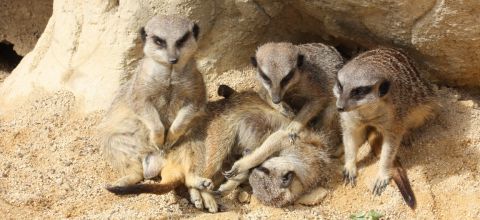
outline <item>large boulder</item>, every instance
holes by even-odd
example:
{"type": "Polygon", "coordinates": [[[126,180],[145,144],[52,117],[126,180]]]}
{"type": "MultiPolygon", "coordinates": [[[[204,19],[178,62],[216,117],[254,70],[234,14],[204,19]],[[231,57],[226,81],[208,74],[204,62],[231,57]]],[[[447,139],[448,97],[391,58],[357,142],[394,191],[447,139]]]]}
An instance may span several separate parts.
{"type": "Polygon", "coordinates": [[[130,76],[138,59],[142,56],[138,30],[154,14],[180,14],[197,21],[201,28],[201,44],[197,56],[197,66],[204,75],[212,76],[230,69],[245,67],[257,46],[268,41],[290,41],[295,43],[322,41],[347,49],[346,53],[353,54],[356,48],[371,48],[379,46],[393,46],[403,48],[416,60],[425,76],[440,83],[457,86],[480,86],[480,76],[478,68],[480,64],[480,1],[389,0],[381,1],[359,0],[294,0],[290,1],[268,0],[142,0],[136,1],[102,0],[55,0],[53,7],[53,14],[45,30],[33,51],[27,55],[0,88],[0,101],[4,106],[28,96],[36,87],[52,91],[66,89],[72,91],[88,111],[107,108],[122,80],[130,76]]]}

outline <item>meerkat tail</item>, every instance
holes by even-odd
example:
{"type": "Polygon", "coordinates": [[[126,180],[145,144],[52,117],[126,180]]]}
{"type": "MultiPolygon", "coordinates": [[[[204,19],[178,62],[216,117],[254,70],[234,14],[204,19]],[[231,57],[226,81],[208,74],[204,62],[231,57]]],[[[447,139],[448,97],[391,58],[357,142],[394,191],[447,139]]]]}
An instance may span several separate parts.
{"type": "Polygon", "coordinates": [[[142,194],[145,193],[161,195],[169,192],[173,190],[178,186],[181,184],[179,183],[173,183],[171,184],[139,184],[128,186],[107,186],[106,188],[108,191],[117,195],[142,194]]]}
{"type": "Polygon", "coordinates": [[[394,163],[394,167],[395,169],[393,173],[392,177],[398,188],[404,200],[410,208],[415,209],[416,205],[416,199],[406,172],[401,163],[398,157],[396,157],[394,163]]]}
{"type": "MultiPolygon", "coordinates": [[[[394,160],[394,164],[392,174],[392,178],[400,192],[404,200],[410,208],[414,209],[416,206],[416,199],[413,191],[410,184],[407,174],[405,170],[400,162],[398,155],[394,160]]],[[[369,129],[368,133],[368,141],[375,156],[379,156],[381,152],[381,145],[383,141],[382,135],[375,131],[369,129]]]]}

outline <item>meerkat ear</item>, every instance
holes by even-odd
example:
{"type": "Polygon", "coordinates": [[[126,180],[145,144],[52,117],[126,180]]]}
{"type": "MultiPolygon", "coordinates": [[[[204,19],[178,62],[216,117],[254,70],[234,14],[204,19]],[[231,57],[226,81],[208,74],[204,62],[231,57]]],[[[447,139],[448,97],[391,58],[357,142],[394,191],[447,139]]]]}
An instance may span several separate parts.
{"type": "Polygon", "coordinates": [[[385,96],[388,92],[390,88],[390,81],[386,80],[385,80],[380,84],[379,89],[379,97],[381,97],[385,96]]]}
{"type": "Polygon", "coordinates": [[[147,35],[146,34],[145,27],[141,27],[139,31],[141,36],[142,42],[145,42],[146,41],[146,37],[147,35]]]}
{"type": "Polygon", "coordinates": [[[259,66],[258,65],[256,58],[253,56],[251,57],[250,58],[251,64],[255,67],[259,66]]]}
{"type": "Polygon", "coordinates": [[[200,29],[197,23],[194,23],[192,30],[193,35],[196,41],[197,39],[198,41],[199,33],[200,29]]]}
{"type": "Polygon", "coordinates": [[[304,61],[304,55],[300,54],[299,54],[297,58],[297,67],[301,67],[303,65],[304,61]]]}

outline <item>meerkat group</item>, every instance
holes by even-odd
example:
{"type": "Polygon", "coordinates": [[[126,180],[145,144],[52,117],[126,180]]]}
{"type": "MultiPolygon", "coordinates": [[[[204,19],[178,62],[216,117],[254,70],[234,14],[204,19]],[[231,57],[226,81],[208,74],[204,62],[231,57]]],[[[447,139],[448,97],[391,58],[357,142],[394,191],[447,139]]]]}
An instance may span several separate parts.
{"type": "Polygon", "coordinates": [[[431,85],[420,77],[413,63],[404,53],[394,49],[382,48],[365,52],[345,64],[342,56],[332,47],[318,43],[295,45],[288,43],[267,43],[258,48],[251,61],[257,72],[257,81],[261,86],[260,91],[237,92],[225,85],[219,86],[218,93],[224,99],[207,103],[204,81],[201,74],[196,70],[193,58],[198,46],[199,28],[197,24],[187,19],[175,16],[155,16],[141,30],[144,55],[133,77],[120,88],[101,126],[104,154],[113,167],[120,171],[121,178],[106,188],[115,194],[166,193],[181,185],[187,186],[191,202],[198,208],[217,213],[218,207],[215,196],[226,195],[242,183],[249,182],[256,197],[267,205],[282,206],[298,202],[311,205],[319,203],[324,184],[333,178],[335,170],[330,158],[342,148],[345,154],[343,174],[345,182],[355,185],[357,173],[356,161],[357,149],[367,141],[374,152],[380,156],[380,166],[373,189],[374,194],[380,195],[393,177],[408,206],[415,207],[415,198],[406,174],[396,154],[401,144],[413,130],[424,124],[427,119],[432,117],[438,104],[435,93],[431,85]],[[157,184],[136,184],[144,179],[149,179],[157,176],[162,180],[157,184]]]}

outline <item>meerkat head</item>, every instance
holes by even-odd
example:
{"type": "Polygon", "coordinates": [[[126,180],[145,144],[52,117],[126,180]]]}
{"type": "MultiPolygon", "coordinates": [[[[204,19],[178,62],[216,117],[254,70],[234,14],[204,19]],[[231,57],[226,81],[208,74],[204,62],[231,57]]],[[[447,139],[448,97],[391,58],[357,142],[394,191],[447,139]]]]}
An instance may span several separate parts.
{"type": "Polygon", "coordinates": [[[199,35],[199,28],[197,24],[187,19],[174,16],[155,16],[147,22],[146,26],[140,30],[141,35],[144,43],[144,54],[157,62],[167,65],[184,64],[188,62],[196,51],[198,46],[197,42],[199,35]]]}
{"type": "Polygon", "coordinates": [[[306,165],[303,164],[300,158],[284,156],[270,158],[258,167],[254,168],[249,178],[249,182],[252,187],[253,193],[263,204],[281,207],[293,203],[305,190],[301,180],[301,177],[306,174],[305,171],[306,165]]]}
{"type": "Polygon", "coordinates": [[[350,62],[339,71],[337,77],[333,90],[334,94],[337,99],[336,105],[339,112],[346,112],[367,106],[371,108],[378,104],[387,98],[389,93],[391,84],[389,80],[385,79],[380,71],[383,71],[377,67],[363,63],[355,62],[350,62]]]}
{"type": "Polygon", "coordinates": [[[257,78],[268,92],[273,103],[277,104],[281,102],[286,92],[300,80],[301,68],[304,62],[304,55],[302,55],[297,47],[290,43],[267,43],[258,48],[254,57],[251,57],[251,63],[257,70],[257,78]]]}

